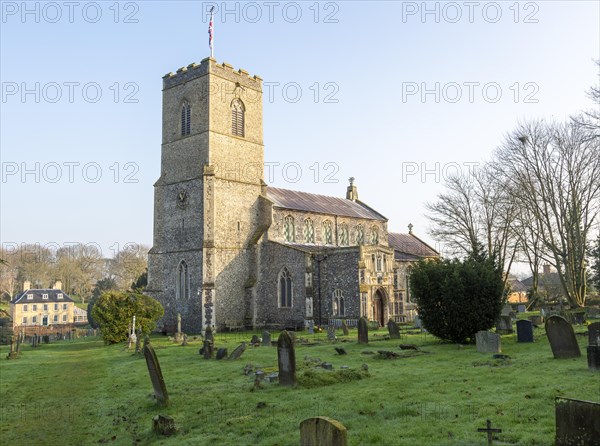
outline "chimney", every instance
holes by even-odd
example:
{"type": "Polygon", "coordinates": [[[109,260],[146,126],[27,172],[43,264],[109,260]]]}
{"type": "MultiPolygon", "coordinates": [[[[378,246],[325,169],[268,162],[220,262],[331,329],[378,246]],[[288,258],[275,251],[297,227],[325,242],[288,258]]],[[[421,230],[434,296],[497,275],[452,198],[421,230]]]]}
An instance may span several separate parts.
{"type": "Polygon", "coordinates": [[[31,289],[31,282],[29,281],[24,281],[23,286],[23,290],[24,292],[30,289],[31,289]]]}
{"type": "Polygon", "coordinates": [[[56,280],[52,288],[53,289],[57,290],[61,290],[62,288],[62,281],[58,280],[56,280]]]}
{"type": "Polygon", "coordinates": [[[354,184],[355,177],[352,177],[348,179],[350,184],[347,189],[346,199],[354,201],[358,200],[358,197],[357,188],[354,184]]]}
{"type": "Polygon", "coordinates": [[[550,265],[546,263],[546,264],[543,265],[543,274],[546,275],[551,273],[551,269],[550,265]]]}

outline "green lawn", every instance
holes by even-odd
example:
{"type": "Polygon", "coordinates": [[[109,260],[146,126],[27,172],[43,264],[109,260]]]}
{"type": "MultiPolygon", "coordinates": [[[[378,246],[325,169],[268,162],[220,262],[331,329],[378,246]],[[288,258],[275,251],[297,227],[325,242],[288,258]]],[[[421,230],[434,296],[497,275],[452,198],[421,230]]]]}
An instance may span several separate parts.
{"type": "MultiPolygon", "coordinates": [[[[1,444],[22,445],[162,444],[167,445],[299,445],[299,422],[309,417],[321,415],[337,419],[347,427],[350,445],[486,445],[486,435],[477,432],[487,418],[503,430],[494,444],[551,445],[554,438],[554,397],[561,396],[600,401],[600,375],[588,372],[585,354],[586,337],[578,336],[583,356],[577,359],[554,360],[543,329],[536,329],[536,343],[517,344],[514,335],[502,336],[503,352],[512,358],[509,364],[501,365],[491,360],[491,355],[477,353],[474,347],[440,343],[430,335],[410,335],[399,341],[373,340],[367,347],[356,344],[356,331],[351,331],[348,342],[336,342],[348,351],[348,355],[338,356],[324,334],[302,336],[319,345],[296,347],[299,383],[297,388],[282,388],[275,384],[265,384],[259,389],[253,389],[253,375],[244,376],[243,367],[250,363],[268,372],[277,368],[277,350],[271,347],[248,348],[239,361],[206,361],[198,355],[199,341],[193,341],[186,348],[170,342],[164,337],[152,337],[170,395],[171,405],[164,409],[158,408],[151,396],[152,388],[144,359],[124,350],[122,345],[105,347],[99,339],[57,342],[34,349],[24,346],[21,359],[6,361],[7,346],[2,346],[0,353],[1,444]],[[399,342],[417,344],[430,353],[390,360],[384,360],[362,352],[383,349],[399,352],[399,342]],[[160,412],[175,418],[179,431],[175,437],[157,438],[151,432],[151,418],[160,412]],[[316,358],[333,363],[334,371],[315,370],[310,361],[316,358]],[[362,373],[362,364],[368,364],[369,374],[362,373]],[[349,365],[349,370],[340,370],[341,365],[349,365]]],[[[216,347],[227,347],[230,353],[242,340],[249,341],[251,334],[216,335],[216,347]]],[[[370,334],[371,339],[382,338],[384,330],[370,334]]],[[[576,331],[587,331],[581,325],[576,331]]]]}

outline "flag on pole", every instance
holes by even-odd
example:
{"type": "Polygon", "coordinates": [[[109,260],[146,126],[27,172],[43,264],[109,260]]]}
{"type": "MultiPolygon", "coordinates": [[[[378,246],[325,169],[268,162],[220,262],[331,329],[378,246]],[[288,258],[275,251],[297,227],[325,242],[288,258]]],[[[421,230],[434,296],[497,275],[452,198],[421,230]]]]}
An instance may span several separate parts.
{"type": "Polygon", "coordinates": [[[213,6],[210,11],[211,14],[210,19],[208,31],[209,37],[209,45],[211,53],[211,59],[213,56],[213,34],[214,30],[213,25],[213,20],[214,6],[213,6]]]}

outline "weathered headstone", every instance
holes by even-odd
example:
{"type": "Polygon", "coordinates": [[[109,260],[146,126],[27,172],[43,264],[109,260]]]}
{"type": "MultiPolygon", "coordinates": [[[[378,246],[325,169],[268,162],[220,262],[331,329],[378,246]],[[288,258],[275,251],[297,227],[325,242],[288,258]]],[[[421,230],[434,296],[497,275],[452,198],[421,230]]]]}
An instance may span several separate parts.
{"type": "Polygon", "coordinates": [[[343,320],[341,325],[342,327],[343,334],[344,336],[348,336],[349,334],[349,330],[347,325],[345,321],[343,320]]]}
{"type": "Polygon", "coordinates": [[[329,325],[327,329],[327,337],[329,341],[334,341],[337,339],[335,331],[335,326],[331,325],[329,325]]]}
{"type": "Polygon", "coordinates": [[[516,322],[517,332],[517,342],[522,342],[526,343],[529,342],[533,342],[533,325],[531,321],[527,320],[519,320],[516,322]]]}
{"type": "Polygon", "coordinates": [[[246,348],[246,344],[247,343],[243,342],[237,347],[236,347],[229,357],[230,360],[234,360],[239,359],[244,352],[246,348]]]}
{"type": "Polygon", "coordinates": [[[555,442],[555,446],[577,446],[582,445],[589,446],[600,445],[600,403],[556,397],[555,402],[556,435],[555,442]]]}
{"type": "Polygon", "coordinates": [[[600,371],[600,345],[590,345],[587,347],[587,351],[588,369],[591,371],[596,372],[600,371]]]}
{"type": "Polygon", "coordinates": [[[533,315],[535,316],[531,316],[527,319],[533,323],[531,324],[538,326],[542,324],[542,317],[539,315],[533,315]]]}
{"type": "Polygon", "coordinates": [[[16,350],[17,355],[20,355],[21,351],[21,346],[24,341],[24,333],[19,333],[17,337],[16,350]]]}
{"type": "Polygon", "coordinates": [[[10,348],[9,352],[7,356],[7,359],[17,359],[18,355],[16,351],[15,342],[14,336],[11,336],[10,339],[10,348]]]}
{"type": "Polygon", "coordinates": [[[339,422],[333,419],[325,417],[315,417],[304,420],[300,424],[300,428],[301,446],[347,446],[348,444],[346,427],[339,422]]]}
{"type": "Polygon", "coordinates": [[[366,318],[365,317],[361,317],[358,322],[358,343],[361,344],[368,344],[368,322],[366,318]]]}
{"type": "Polygon", "coordinates": [[[565,358],[573,358],[580,357],[581,353],[572,327],[563,317],[554,315],[556,316],[551,316],[546,320],[545,327],[554,357],[558,359],[565,358]]]}
{"type": "Polygon", "coordinates": [[[271,346],[271,333],[265,330],[262,334],[262,346],[271,346]]]}
{"type": "Polygon", "coordinates": [[[600,345],[600,322],[595,322],[589,325],[588,326],[588,344],[591,345],[600,345]]]}
{"type": "Polygon", "coordinates": [[[518,304],[517,310],[519,313],[523,313],[526,312],[526,306],[522,304],[520,304],[519,306],[518,304]]]}
{"type": "Polygon", "coordinates": [[[188,344],[188,335],[184,333],[183,335],[182,342],[181,346],[187,346],[188,344]]]}
{"type": "Polygon", "coordinates": [[[174,418],[168,416],[162,415],[156,415],[153,419],[153,424],[152,428],[155,433],[159,435],[169,436],[175,434],[176,430],[174,418]]]}
{"type": "Polygon", "coordinates": [[[217,350],[216,359],[219,360],[223,359],[227,357],[228,352],[227,348],[220,348],[217,350]]]}
{"type": "Polygon", "coordinates": [[[212,359],[214,350],[214,345],[212,341],[205,340],[203,343],[203,355],[204,359],[212,359]]]}
{"type": "Polygon", "coordinates": [[[147,336],[144,341],[144,345],[143,350],[153,387],[155,397],[160,406],[167,406],[169,402],[167,390],[158,359],[153,348],[149,343],[149,339],[147,336]]]}
{"type": "Polygon", "coordinates": [[[277,345],[279,377],[279,381],[280,385],[289,386],[295,385],[296,381],[296,376],[295,349],[294,344],[288,332],[284,330],[281,333],[278,339],[277,345]]]}
{"type": "Polygon", "coordinates": [[[398,324],[394,321],[390,319],[387,324],[388,331],[389,333],[390,339],[400,339],[400,332],[398,324]]]}
{"type": "Polygon", "coordinates": [[[314,334],[314,320],[313,322],[312,320],[308,322],[308,334],[314,334]]]}
{"type": "Polygon", "coordinates": [[[509,334],[513,333],[512,322],[510,316],[500,316],[500,317],[496,326],[496,332],[500,334],[509,334]]]}
{"type": "Polygon", "coordinates": [[[512,311],[512,306],[509,304],[505,304],[502,309],[501,311],[501,315],[504,316],[510,316],[510,314],[512,311]]]}
{"type": "Polygon", "coordinates": [[[476,333],[476,347],[478,352],[483,353],[501,353],[501,339],[498,334],[486,331],[480,331],[476,333]]]}

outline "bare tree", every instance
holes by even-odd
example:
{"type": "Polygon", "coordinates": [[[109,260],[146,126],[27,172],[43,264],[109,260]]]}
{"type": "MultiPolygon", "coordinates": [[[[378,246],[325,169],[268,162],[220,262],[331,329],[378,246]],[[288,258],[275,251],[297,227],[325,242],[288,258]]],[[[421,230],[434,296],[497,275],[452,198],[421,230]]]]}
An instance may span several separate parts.
{"type": "Polygon", "coordinates": [[[114,277],[117,282],[120,289],[129,289],[139,276],[147,270],[147,254],[149,250],[148,246],[141,244],[131,243],[124,246],[115,256],[110,265],[110,269],[111,277],[114,277]]]}

